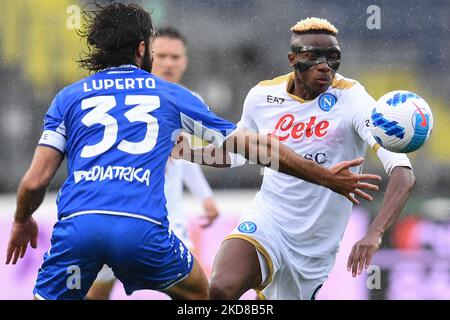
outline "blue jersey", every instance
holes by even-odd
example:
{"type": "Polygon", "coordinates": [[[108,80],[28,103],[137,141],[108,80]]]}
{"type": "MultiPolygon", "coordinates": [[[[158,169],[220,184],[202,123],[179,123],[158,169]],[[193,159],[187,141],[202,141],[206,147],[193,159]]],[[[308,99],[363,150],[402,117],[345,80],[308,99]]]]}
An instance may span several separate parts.
{"type": "Polygon", "coordinates": [[[140,218],[162,225],[168,225],[164,187],[164,176],[165,166],[180,130],[184,130],[218,146],[235,130],[235,125],[218,117],[197,97],[190,91],[178,85],[167,82],[147,72],[132,66],[122,66],[97,73],[65,88],[56,95],[45,117],[42,137],[38,144],[49,146],[67,155],[68,165],[68,176],[58,194],[58,218],[63,220],[74,216],[86,214],[105,214],[122,215],[140,218]]]}

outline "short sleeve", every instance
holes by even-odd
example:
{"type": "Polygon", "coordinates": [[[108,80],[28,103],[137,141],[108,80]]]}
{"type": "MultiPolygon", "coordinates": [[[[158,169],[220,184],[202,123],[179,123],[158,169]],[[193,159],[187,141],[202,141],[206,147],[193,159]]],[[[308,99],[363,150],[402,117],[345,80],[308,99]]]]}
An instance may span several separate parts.
{"type": "Polygon", "coordinates": [[[196,196],[199,200],[203,200],[209,198],[213,196],[213,193],[210,186],[205,177],[199,164],[184,161],[182,162],[183,168],[183,180],[184,184],[188,187],[189,191],[196,196]]]}
{"type": "Polygon", "coordinates": [[[61,107],[63,107],[60,94],[58,94],[53,100],[44,118],[43,131],[40,139],[38,145],[50,147],[62,153],[66,152],[65,151],[66,141],[66,130],[64,122],[64,114],[61,107]]]}
{"type": "Polygon", "coordinates": [[[198,137],[205,141],[213,144],[217,147],[221,147],[224,141],[236,130],[236,126],[232,123],[218,116],[203,102],[193,93],[186,89],[180,87],[175,94],[175,102],[179,110],[180,115],[181,127],[189,133],[198,137]]]}
{"type": "Polygon", "coordinates": [[[247,95],[243,105],[243,109],[241,119],[238,123],[237,126],[239,128],[247,131],[258,132],[258,129],[256,124],[252,117],[253,113],[252,111],[254,108],[256,97],[253,88],[247,95]]]}

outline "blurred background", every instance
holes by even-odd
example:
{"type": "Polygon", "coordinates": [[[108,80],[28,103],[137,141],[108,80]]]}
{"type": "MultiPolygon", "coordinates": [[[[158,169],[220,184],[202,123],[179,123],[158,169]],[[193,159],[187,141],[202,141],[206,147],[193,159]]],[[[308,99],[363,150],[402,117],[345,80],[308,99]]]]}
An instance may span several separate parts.
{"type": "MultiPolygon", "coordinates": [[[[376,100],[390,90],[411,90],[425,99],[432,108],[434,116],[434,130],[428,143],[416,153],[410,154],[417,178],[415,191],[397,224],[385,235],[383,246],[373,263],[380,266],[382,274],[380,289],[368,289],[364,279],[354,280],[338,274],[324,286],[324,298],[391,299],[431,299],[450,298],[450,95],[450,2],[442,0],[349,1],[253,0],[143,0],[121,2],[140,3],[151,12],[157,27],[173,26],[182,31],[188,40],[189,67],[183,85],[200,93],[216,113],[234,122],[240,119],[242,104],[248,91],[260,81],[290,72],[287,56],[289,49],[289,28],[299,20],[311,16],[323,17],[331,21],[340,31],[338,36],[343,54],[340,73],[361,82],[376,100]],[[352,281],[360,287],[350,295],[338,289],[352,281]],[[380,24],[374,28],[371,18],[374,13],[372,5],[376,5],[380,13],[380,24]]],[[[27,168],[40,135],[43,117],[54,95],[65,86],[87,75],[76,63],[85,45],[77,35],[79,11],[88,1],[64,0],[2,0],[0,19],[0,198],[0,249],[4,248],[14,207],[14,193],[22,176],[27,168]]],[[[217,190],[223,221],[232,221],[251,199],[263,179],[258,166],[246,166],[228,171],[208,168],[204,170],[212,186],[217,190]],[[235,207],[228,204],[236,194],[242,196],[235,207]]],[[[0,265],[0,298],[30,298],[32,288],[28,282],[19,284],[23,270],[0,265]]],[[[377,212],[382,196],[380,192],[374,202],[357,209],[359,213],[354,215],[347,231],[348,237],[355,240],[377,212]]],[[[370,152],[364,170],[380,174],[387,179],[380,163],[370,152]]],[[[51,201],[40,216],[49,229],[57,216],[51,201]]],[[[50,188],[55,193],[67,174],[63,166],[50,188]]],[[[219,222],[220,235],[228,233],[234,226],[219,222]]],[[[350,250],[343,245],[340,252],[346,256],[350,250]]],[[[28,266],[40,265],[40,256],[28,266]]],[[[41,247],[49,246],[44,234],[41,247]]],[[[192,217],[199,212],[192,205],[192,217]]],[[[336,267],[344,270],[337,260],[336,267]]]]}

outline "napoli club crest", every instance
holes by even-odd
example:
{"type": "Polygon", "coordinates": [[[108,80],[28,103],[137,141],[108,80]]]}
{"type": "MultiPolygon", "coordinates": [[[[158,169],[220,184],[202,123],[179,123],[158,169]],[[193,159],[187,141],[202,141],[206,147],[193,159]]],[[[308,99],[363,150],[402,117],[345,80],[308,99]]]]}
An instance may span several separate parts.
{"type": "Polygon", "coordinates": [[[331,110],[331,109],[337,102],[337,97],[334,95],[330,93],[325,93],[321,95],[318,102],[319,106],[322,110],[327,112],[331,110]]]}

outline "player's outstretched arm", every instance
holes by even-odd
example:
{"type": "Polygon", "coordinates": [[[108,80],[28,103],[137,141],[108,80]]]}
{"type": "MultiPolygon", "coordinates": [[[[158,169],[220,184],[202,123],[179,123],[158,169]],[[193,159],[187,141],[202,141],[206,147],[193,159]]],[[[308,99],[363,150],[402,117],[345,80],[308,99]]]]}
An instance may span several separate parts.
{"type": "Polygon", "coordinates": [[[225,150],[230,150],[230,145],[232,152],[240,154],[249,160],[276,170],[283,173],[326,187],[344,196],[355,204],[359,204],[359,201],[355,198],[353,194],[357,195],[369,201],[373,200],[373,197],[361,190],[363,189],[372,190],[378,190],[378,186],[370,183],[360,182],[363,180],[381,181],[381,177],[377,175],[367,174],[353,174],[348,168],[361,165],[364,160],[363,158],[342,162],[328,169],[302,157],[276,139],[270,136],[239,130],[225,142],[225,150]]]}
{"type": "Polygon", "coordinates": [[[377,185],[360,181],[367,180],[380,181],[381,177],[377,175],[367,174],[357,174],[350,172],[349,168],[360,165],[365,161],[361,158],[342,162],[328,169],[319,165],[312,161],[303,158],[277,140],[269,136],[250,132],[242,130],[238,130],[231,136],[227,138],[222,148],[218,149],[211,145],[203,148],[191,148],[187,138],[180,136],[176,150],[172,155],[196,163],[218,167],[231,167],[229,152],[236,153],[241,155],[250,161],[299,178],[316,184],[324,186],[344,196],[355,204],[360,204],[354,195],[357,195],[369,201],[373,200],[373,197],[361,190],[379,190],[377,185]]]}
{"type": "Polygon", "coordinates": [[[47,188],[59,167],[63,159],[63,155],[59,152],[51,148],[42,146],[38,146],[36,150],[30,167],[22,179],[17,192],[17,206],[7,251],[6,264],[9,264],[12,260],[12,264],[16,264],[17,260],[24,257],[29,241],[32,247],[36,249],[37,243],[38,227],[32,215],[42,202],[44,198],[47,188]]]}
{"type": "Polygon", "coordinates": [[[380,246],[382,241],[382,236],[387,229],[391,226],[404,207],[415,184],[415,177],[413,172],[410,168],[398,166],[393,169],[384,195],[383,202],[378,214],[373,221],[368,230],[364,238],[357,242],[353,247],[348,259],[347,266],[348,271],[351,271],[353,277],[361,273],[364,267],[367,268],[370,264],[373,256],[380,246]]]}
{"type": "Polygon", "coordinates": [[[211,144],[201,147],[192,147],[190,142],[191,140],[191,136],[185,133],[181,133],[177,138],[177,142],[171,153],[171,157],[175,159],[183,159],[187,161],[201,165],[205,165],[218,168],[228,168],[232,166],[232,161],[229,153],[225,152],[224,148],[218,148],[211,144]]]}

